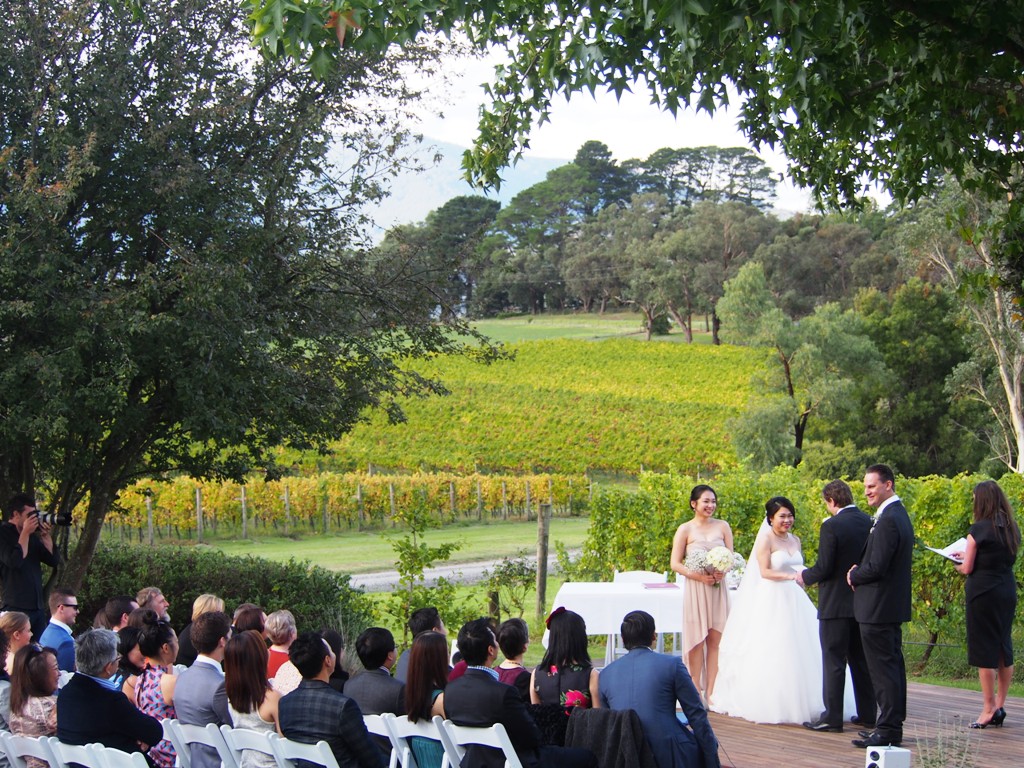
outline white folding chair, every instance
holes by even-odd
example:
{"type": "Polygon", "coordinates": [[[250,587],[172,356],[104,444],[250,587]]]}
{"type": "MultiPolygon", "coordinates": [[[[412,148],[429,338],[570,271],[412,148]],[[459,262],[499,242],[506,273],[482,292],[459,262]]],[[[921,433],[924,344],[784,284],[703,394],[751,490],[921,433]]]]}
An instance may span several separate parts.
{"type": "MultiPolygon", "coordinates": [[[[636,570],[623,572],[615,571],[612,582],[625,583],[667,583],[666,574],[650,571],[636,570]]],[[[624,655],[627,651],[621,644],[619,634],[611,634],[607,636],[605,662],[605,667],[619,656],[624,655]]],[[[660,653],[664,651],[664,637],[660,632],[657,636],[657,645],[656,650],[660,653]]]]}
{"type": "Polygon", "coordinates": [[[322,740],[314,744],[307,744],[284,738],[276,734],[268,734],[279,768],[301,768],[295,761],[304,761],[312,763],[328,768],[339,768],[337,761],[327,742],[322,740]]]}
{"type": "Polygon", "coordinates": [[[220,730],[226,744],[237,764],[241,765],[243,751],[250,750],[268,755],[276,759],[269,737],[270,731],[259,731],[243,728],[233,728],[227,725],[221,725],[220,730]]]}
{"type": "Polygon", "coordinates": [[[385,739],[391,744],[391,752],[389,762],[389,768],[396,768],[398,761],[398,756],[397,754],[398,746],[384,720],[383,715],[375,715],[365,714],[363,717],[368,733],[385,739]]]}
{"type": "Polygon", "coordinates": [[[95,744],[79,745],[73,745],[62,743],[55,737],[48,737],[49,746],[57,761],[57,765],[61,768],[70,768],[72,763],[80,765],[86,768],[106,768],[100,745],[95,744]]]}
{"type": "Polygon", "coordinates": [[[163,738],[171,743],[174,748],[176,757],[175,768],[191,768],[190,761],[189,752],[185,744],[181,741],[179,733],[174,727],[176,720],[169,718],[165,718],[160,721],[163,729],[163,738]]]}
{"type": "MultiPolygon", "coordinates": [[[[390,729],[394,748],[393,754],[397,754],[397,762],[404,768],[418,768],[415,758],[412,751],[410,739],[417,736],[433,740],[443,744],[437,727],[432,721],[425,721],[411,722],[406,715],[398,717],[392,714],[387,714],[383,716],[386,726],[390,729]]],[[[442,768],[446,767],[447,753],[442,762],[442,768]]]]}
{"type": "Polygon", "coordinates": [[[457,726],[449,720],[443,720],[442,727],[455,747],[460,759],[465,755],[465,745],[479,745],[500,750],[505,758],[505,768],[523,768],[522,764],[503,725],[496,723],[489,727],[479,727],[457,726]]]}
{"type": "Polygon", "coordinates": [[[461,768],[461,760],[465,750],[461,751],[444,727],[445,720],[440,716],[433,716],[432,722],[436,730],[444,751],[444,759],[442,763],[442,768],[461,768]]]}
{"type": "Polygon", "coordinates": [[[59,768],[59,763],[50,746],[46,737],[35,737],[17,736],[3,730],[0,734],[0,744],[7,756],[12,768],[26,768],[25,757],[33,757],[43,761],[53,768],[59,768]]]}
{"type": "Polygon", "coordinates": [[[181,760],[183,768],[187,768],[191,761],[191,753],[192,745],[198,744],[215,749],[221,760],[223,768],[239,768],[231,751],[228,747],[218,726],[212,723],[202,726],[185,724],[176,719],[171,721],[171,731],[177,738],[172,741],[181,760]]]}
{"type": "Polygon", "coordinates": [[[124,752],[118,749],[96,745],[99,746],[102,760],[106,768],[150,768],[145,756],[140,752],[124,752]]]}

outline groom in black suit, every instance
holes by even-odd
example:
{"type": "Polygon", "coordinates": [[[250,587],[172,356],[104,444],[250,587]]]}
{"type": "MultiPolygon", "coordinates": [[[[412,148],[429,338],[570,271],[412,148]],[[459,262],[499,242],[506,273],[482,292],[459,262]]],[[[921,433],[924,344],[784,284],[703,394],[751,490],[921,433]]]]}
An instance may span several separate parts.
{"type": "Polygon", "coordinates": [[[887,465],[877,464],[868,468],[864,479],[867,502],[878,511],[860,562],[849,570],[846,580],[854,590],[854,612],[861,629],[861,637],[879,709],[875,730],[862,733],[863,738],[852,741],[856,747],[897,746],[902,742],[903,724],[906,717],[906,673],[902,647],[902,623],[911,619],[911,567],[914,542],[914,530],[906,509],[894,491],[894,474],[887,465]]]}
{"type": "Polygon", "coordinates": [[[875,696],[860,636],[860,629],[854,616],[854,593],[845,578],[852,565],[860,559],[872,525],[871,518],[854,505],[851,488],[841,480],[834,480],[823,488],[823,498],[831,517],[821,524],[817,563],[799,573],[796,581],[802,585],[819,585],[818,613],[823,675],[823,699],[825,710],[817,721],[803,723],[804,727],[817,731],[843,732],[843,710],[847,663],[850,667],[857,709],[855,722],[874,727],[876,709],[875,696]]]}

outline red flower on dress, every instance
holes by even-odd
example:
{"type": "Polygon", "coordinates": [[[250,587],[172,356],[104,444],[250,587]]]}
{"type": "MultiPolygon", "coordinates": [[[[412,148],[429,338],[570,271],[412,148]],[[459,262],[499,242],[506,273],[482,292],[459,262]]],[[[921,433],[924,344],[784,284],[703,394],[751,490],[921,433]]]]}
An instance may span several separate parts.
{"type": "Polygon", "coordinates": [[[564,695],[564,699],[563,703],[566,708],[573,707],[583,707],[585,708],[589,706],[589,697],[583,692],[575,690],[568,690],[564,695]]]}

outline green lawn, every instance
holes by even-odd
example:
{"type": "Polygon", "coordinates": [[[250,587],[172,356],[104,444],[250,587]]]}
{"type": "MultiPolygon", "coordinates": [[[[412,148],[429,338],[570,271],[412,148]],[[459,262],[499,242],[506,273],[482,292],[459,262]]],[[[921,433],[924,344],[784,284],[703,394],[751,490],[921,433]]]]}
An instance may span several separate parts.
{"type": "MultiPolygon", "coordinates": [[[[355,574],[394,569],[394,557],[391,541],[404,535],[404,528],[383,531],[355,532],[329,535],[259,536],[252,539],[215,541],[205,545],[231,555],[252,555],[276,561],[286,561],[291,558],[307,559],[328,569],[355,574]]],[[[458,563],[494,560],[514,555],[523,548],[532,553],[536,551],[537,523],[509,521],[470,525],[455,524],[426,532],[424,539],[430,546],[445,542],[460,542],[463,546],[453,554],[451,562],[458,563]]],[[[582,546],[589,523],[588,518],[556,518],[551,521],[550,542],[560,541],[569,548],[582,546]]]]}
{"type": "MultiPolygon", "coordinates": [[[[528,315],[496,319],[480,320],[473,323],[475,328],[493,340],[508,343],[559,338],[566,339],[596,340],[617,337],[633,337],[641,340],[645,338],[642,316],[638,313],[624,312],[610,312],[603,314],[581,313],[528,315]]],[[[677,329],[673,329],[669,335],[652,337],[655,341],[685,342],[685,336],[677,329]]],[[[710,333],[697,332],[694,336],[695,343],[711,343],[710,333]]]]}

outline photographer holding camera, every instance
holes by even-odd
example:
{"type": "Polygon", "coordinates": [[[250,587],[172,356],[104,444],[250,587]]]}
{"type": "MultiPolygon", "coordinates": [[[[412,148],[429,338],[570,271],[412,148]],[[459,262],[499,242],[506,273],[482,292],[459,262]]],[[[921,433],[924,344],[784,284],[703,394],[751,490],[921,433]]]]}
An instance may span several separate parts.
{"type": "Polygon", "coordinates": [[[30,619],[33,637],[38,640],[50,619],[43,596],[41,563],[55,568],[61,563],[51,535],[51,525],[41,519],[32,496],[22,493],[13,496],[7,505],[8,521],[0,525],[0,578],[2,582],[3,598],[1,610],[6,611],[15,610],[25,613],[30,619]]]}

